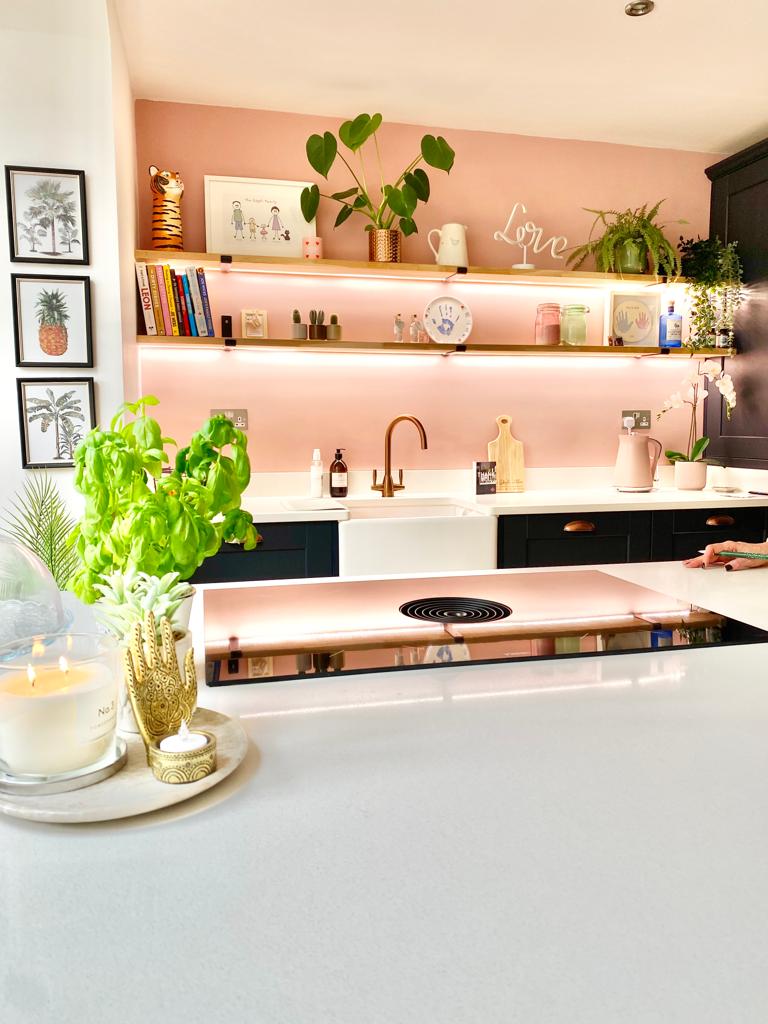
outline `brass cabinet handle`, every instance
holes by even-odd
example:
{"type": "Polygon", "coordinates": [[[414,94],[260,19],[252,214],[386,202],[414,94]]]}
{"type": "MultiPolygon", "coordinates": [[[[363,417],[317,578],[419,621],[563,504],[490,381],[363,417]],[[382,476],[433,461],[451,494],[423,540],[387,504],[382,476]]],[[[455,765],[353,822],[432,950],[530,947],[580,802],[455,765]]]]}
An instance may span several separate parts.
{"type": "Polygon", "coordinates": [[[732,526],[735,524],[735,520],[733,516],[725,514],[713,515],[706,519],[706,526],[713,527],[732,526]]]}
{"type": "Polygon", "coordinates": [[[595,532],[596,526],[593,522],[584,520],[575,520],[567,523],[563,528],[563,532],[580,533],[585,532],[595,532]]]}

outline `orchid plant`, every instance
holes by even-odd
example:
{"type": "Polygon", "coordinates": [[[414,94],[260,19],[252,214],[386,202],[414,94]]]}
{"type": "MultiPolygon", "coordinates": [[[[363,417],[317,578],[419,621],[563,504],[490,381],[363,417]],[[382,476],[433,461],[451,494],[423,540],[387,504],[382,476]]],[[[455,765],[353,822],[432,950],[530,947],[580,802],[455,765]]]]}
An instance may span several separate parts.
{"type": "Polygon", "coordinates": [[[713,384],[720,393],[726,405],[726,414],[729,419],[736,404],[735,388],[731,375],[725,372],[719,362],[714,360],[709,360],[702,362],[692,362],[690,371],[682,382],[682,388],[664,401],[661,411],[657,415],[657,420],[673,409],[683,408],[687,404],[690,408],[690,422],[686,452],[671,450],[664,452],[669,462],[695,462],[701,460],[711,440],[706,436],[697,437],[697,418],[698,404],[708,395],[707,384],[713,384]]]}

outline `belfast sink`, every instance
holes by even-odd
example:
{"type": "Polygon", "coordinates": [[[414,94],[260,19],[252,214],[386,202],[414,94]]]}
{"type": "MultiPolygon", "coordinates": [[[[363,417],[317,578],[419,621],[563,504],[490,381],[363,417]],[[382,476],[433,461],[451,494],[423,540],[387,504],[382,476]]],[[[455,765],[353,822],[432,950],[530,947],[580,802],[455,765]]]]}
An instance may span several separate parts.
{"type": "Polygon", "coordinates": [[[378,575],[423,572],[479,570],[496,568],[496,518],[471,505],[448,499],[342,499],[349,512],[349,519],[339,522],[339,571],[341,576],[378,575]]]}

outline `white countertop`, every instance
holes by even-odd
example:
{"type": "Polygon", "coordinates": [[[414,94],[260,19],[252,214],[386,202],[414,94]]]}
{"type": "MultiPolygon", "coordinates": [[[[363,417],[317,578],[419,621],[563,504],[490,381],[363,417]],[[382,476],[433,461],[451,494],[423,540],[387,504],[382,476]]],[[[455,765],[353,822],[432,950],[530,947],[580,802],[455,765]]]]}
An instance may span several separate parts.
{"type": "MultiPolygon", "coordinates": [[[[762,647],[681,650],[546,662],[444,668],[202,691],[204,704],[243,715],[255,747],[242,767],[223,786],[174,809],[118,824],[53,827],[8,819],[0,820],[0,1018],[14,1024],[123,1024],[252,1021],[262,1024],[511,1024],[763,1024],[768,997],[765,849],[768,842],[768,696],[762,647]]],[[[768,574],[733,573],[735,583],[768,574]]]]}
{"type": "MultiPolygon", "coordinates": [[[[598,486],[593,488],[581,488],[528,490],[519,494],[474,495],[467,492],[405,492],[392,498],[379,500],[395,505],[399,502],[423,503],[452,501],[492,515],[563,513],[584,513],[606,511],[634,511],[668,509],[724,508],[740,506],[768,507],[768,496],[755,496],[743,491],[724,495],[711,489],[699,491],[681,491],[674,488],[660,487],[646,493],[619,492],[609,486],[598,486]]],[[[352,506],[369,501],[376,496],[371,493],[366,495],[354,495],[347,499],[244,496],[243,507],[252,514],[257,525],[274,522],[343,521],[350,517],[344,503],[352,506]]]]}

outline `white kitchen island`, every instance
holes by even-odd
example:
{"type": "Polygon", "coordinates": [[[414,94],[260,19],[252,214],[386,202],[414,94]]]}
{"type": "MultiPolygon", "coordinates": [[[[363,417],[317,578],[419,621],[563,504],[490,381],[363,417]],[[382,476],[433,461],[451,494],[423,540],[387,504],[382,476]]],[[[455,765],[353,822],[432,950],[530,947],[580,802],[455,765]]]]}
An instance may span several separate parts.
{"type": "MultiPolygon", "coordinates": [[[[762,644],[491,665],[462,665],[201,691],[201,703],[241,715],[255,745],[243,766],[216,790],[171,810],[110,825],[50,826],[4,818],[0,824],[0,1019],[13,1024],[131,1024],[148,1021],[292,1024],[764,1024],[768,1002],[768,870],[768,681],[762,644]]],[[[680,578],[704,586],[768,592],[768,573],[707,571],[680,578]]]]}

